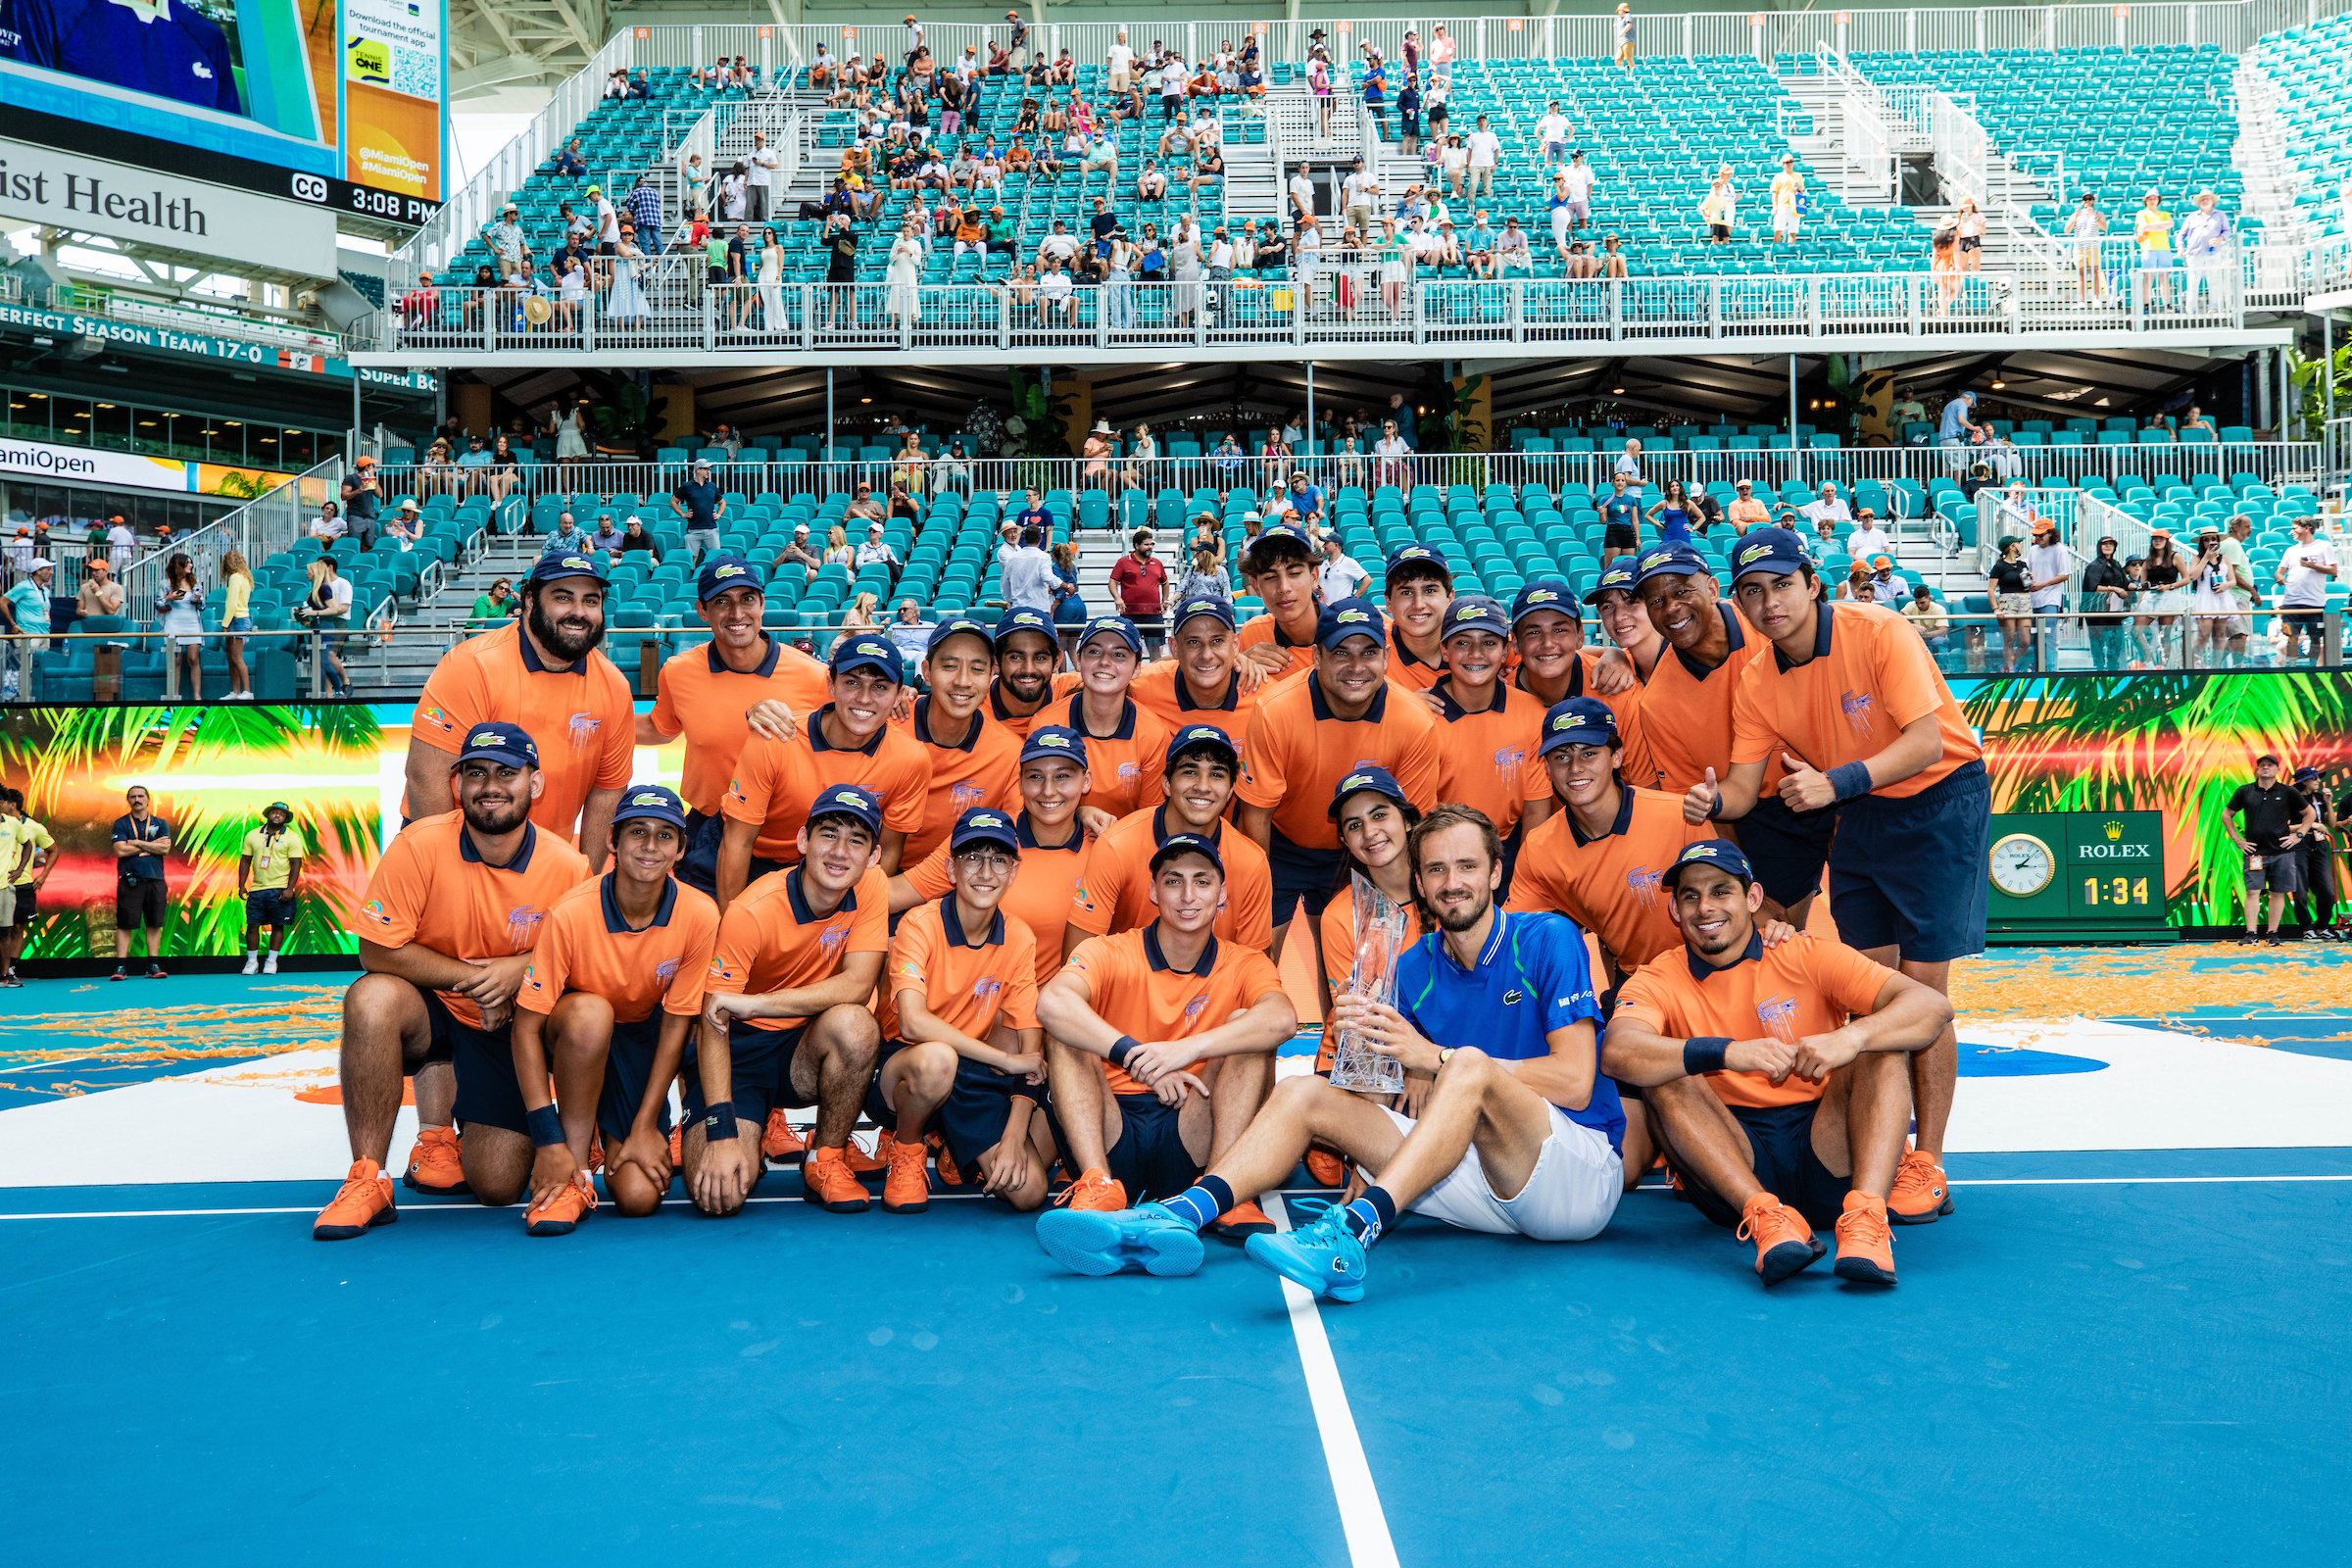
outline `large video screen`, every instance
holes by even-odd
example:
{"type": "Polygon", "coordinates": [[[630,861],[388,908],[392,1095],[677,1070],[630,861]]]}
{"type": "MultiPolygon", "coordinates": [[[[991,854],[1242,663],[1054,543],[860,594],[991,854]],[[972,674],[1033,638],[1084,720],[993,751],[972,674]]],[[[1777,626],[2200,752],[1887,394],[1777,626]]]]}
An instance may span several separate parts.
{"type": "Polygon", "coordinates": [[[447,0],[0,0],[0,94],[11,107],[6,133],[27,142],[161,172],[406,222],[420,222],[444,197],[447,0]]]}

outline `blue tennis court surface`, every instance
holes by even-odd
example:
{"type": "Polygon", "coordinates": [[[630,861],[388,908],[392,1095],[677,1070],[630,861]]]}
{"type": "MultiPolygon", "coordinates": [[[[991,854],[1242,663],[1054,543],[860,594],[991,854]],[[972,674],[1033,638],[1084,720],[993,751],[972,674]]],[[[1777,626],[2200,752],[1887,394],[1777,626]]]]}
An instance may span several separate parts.
{"type": "MultiPolygon", "coordinates": [[[[1602,1239],[1567,1248],[1469,1235],[1410,1217],[1377,1247],[1365,1302],[1315,1306],[1219,1243],[1195,1278],[1087,1280],[1054,1273],[1023,1220],[983,1200],[943,1196],[924,1216],[824,1215],[799,1203],[796,1173],[772,1171],[743,1217],[712,1223],[676,1202],[642,1223],[601,1212],[571,1239],[528,1241],[517,1213],[403,1194],[400,1223],[344,1246],[312,1243],[308,1225],[347,1157],[311,1051],[157,1061],[101,1093],[18,1097],[0,1110],[0,1319],[12,1417],[0,1442],[16,1561],[354,1559],[401,1543],[461,1560],[754,1552],[762,1560],[1038,1564],[1552,1562],[1595,1552],[1659,1562],[2339,1561],[2351,1512],[2352,1063],[2237,1023],[2190,1034],[2092,1019],[1972,1026],[1948,1166],[1958,1212],[1894,1237],[1901,1287],[1874,1294],[1815,1270],[1766,1293],[1740,1246],[1657,1188],[1629,1195],[1602,1239]]],[[[43,985],[17,994],[8,1049],[121,1048],[126,1024],[91,1001],[79,1035],[45,1025],[85,998],[43,985]]],[[[318,978],[275,994],[206,990],[176,1007],[284,1006],[290,1042],[316,1039],[318,978]]]]}

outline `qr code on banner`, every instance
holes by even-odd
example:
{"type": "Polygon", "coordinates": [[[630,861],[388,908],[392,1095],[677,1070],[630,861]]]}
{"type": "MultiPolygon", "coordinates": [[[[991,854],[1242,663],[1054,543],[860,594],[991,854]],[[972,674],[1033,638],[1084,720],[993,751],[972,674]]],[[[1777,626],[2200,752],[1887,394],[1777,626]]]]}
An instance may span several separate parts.
{"type": "Polygon", "coordinates": [[[439,97],[440,85],[438,64],[427,54],[403,50],[394,55],[391,87],[393,91],[415,97],[433,99],[439,97]]]}

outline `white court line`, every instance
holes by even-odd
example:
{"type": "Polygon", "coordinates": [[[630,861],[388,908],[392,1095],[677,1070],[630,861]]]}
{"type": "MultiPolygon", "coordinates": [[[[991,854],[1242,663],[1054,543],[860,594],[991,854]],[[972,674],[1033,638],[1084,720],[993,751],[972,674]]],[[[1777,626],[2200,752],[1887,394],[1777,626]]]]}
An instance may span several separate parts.
{"type": "MultiPolygon", "coordinates": [[[[1397,1568],[1398,1560],[1314,1297],[1301,1287],[1284,1278],[1282,1285],[1353,1568],[1397,1568]]],[[[1292,1229],[1281,1194],[1266,1194],[1265,1209],[1280,1231],[1292,1229]]]]}

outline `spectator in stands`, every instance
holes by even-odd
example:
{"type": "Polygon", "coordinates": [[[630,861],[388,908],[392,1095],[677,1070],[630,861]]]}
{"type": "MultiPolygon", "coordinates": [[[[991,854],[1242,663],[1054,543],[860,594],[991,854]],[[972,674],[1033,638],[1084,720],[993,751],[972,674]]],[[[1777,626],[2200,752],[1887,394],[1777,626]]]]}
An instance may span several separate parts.
{"type": "MultiPolygon", "coordinates": [[[[501,432],[495,436],[482,464],[475,466],[479,470],[474,476],[475,482],[484,488],[494,501],[503,501],[520,481],[521,475],[518,460],[506,433],[501,432]]],[[[363,541],[363,548],[372,548],[372,541],[363,541]]]]}
{"type": "Polygon", "coordinates": [[[842,523],[836,522],[829,527],[826,546],[822,553],[821,564],[825,565],[841,565],[846,569],[855,566],[856,549],[849,542],[846,530],[842,523]]]}
{"type": "Polygon", "coordinates": [[[1735,499],[1728,509],[1727,515],[1737,535],[1744,535],[1749,528],[1764,525],[1769,521],[1769,512],[1764,503],[1753,496],[1753,482],[1745,477],[1734,481],[1735,499]]]}
{"type": "Polygon", "coordinates": [[[327,545],[348,534],[348,523],[338,511],[336,503],[330,501],[322,503],[319,515],[313,519],[308,530],[310,537],[327,545]]]}
{"type": "Polygon", "coordinates": [[[879,565],[888,569],[893,587],[904,569],[904,564],[885,537],[885,526],[880,520],[868,523],[864,542],[857,549],[855,567],[861,572],[868,566],[879,565]]]}
{"type": "Polygon", "coordinates": [[[292,610],[295,617],[317,634],[317,645],[333,696],[349,699],[350,686],[338,654],[354,602],[351,582],[340,576],[337,564],[331,555],[321,554],[307,568],[311,587],[303,602],[292,610]]]}
{"type": "Polygon", "coordinates": [[[1060,317],[1062,325],[1074,328],[1076,324],[1077,301],[1074,282],[1064,260],[1041,261],[1041,270],[1036,281],[1036,306],[1038,322],[1041,328],[1053,327],[1056,314],[1060,317]]]}
{"type": "Polygon", "coordinates": [[[1941,607],[1934,600],[1928,585],[1920,584],[1912,588],[1908,598],[1901,603],[1900,612],[1922,638],[1933,655],[1939,659],[1949,650],[1948,622],[1941,607]]]}
{"type": "Polygon", "coordinates": [[[1883,553],[1869,557],[1870,579],[1874,590],[1874,602],[1898,610],[1909,597],[1910,587],[1908,580],[1894,568],[1890,558],[1883,553]]]}
{"type": "Polygon", "coordinates": [[[1630,4],[1620,3],[1615,9],[1612,26],[1613,46],[1613,61],[1621,68],[1630,72],[1633,68],[1636,26],[1630,4]]]}
{"type": "Polygon", "coordinates": [[[1639,486],[1644,482],[1642,466],[1642,448],[1639,439],[1629,438],[1624,442],[1622,451],[1611,466],[1612,478],[1621,477],[1625,478],[1629,486],[1639,486]]]}
{"type": "Polygon", "coordinates": [[[1729,244],[1733,238],[1736,214],[1736,194],[1732,180],[1732,172],[1728,165],[1720,168],[1699,209],[1700,217],[1708,231],[1708,242],[1714,244],[1729,244]]]}
{"type": "Polygon", "coordinates": [[[567,510],[559,513],[557,526],[549,535],[541,551],[541,555],[585,553],[589,547],[587,534],[577,523],[572,513],[567,510]]]}
{"type": "Polygon", "coordinates": [[[2209,188],[2199,192],[2194,199],[2194,209],[2180,223],[2179,233],[2180,250],[2188,270],[2181,308],[2192,312],[2205,307],[2208,294],[2214,309],[2225,308],[2232,293],[2227,286],[2234,231],[2228,216],[2219,210],[2217,194],[2209,188]]]}
{"type": "Polygon", "coordinates": [[[641,552],[647,554],[652,564],[659,565],[662,551],[659,541],[646,527],[641,516],[632,514],[627,520],[621,536],[620,551],[622,555],[641,552]]]}
{"type": "Polygon", "coordinates": [[[93,555],[86,558],[84,564],[85,579],[76,592],[76,611],[79,617],[121,614],[124,592],[114,577],[111,565],[104,558],[93,555]]]}
{"type": "Polygon", "coordinates": [[[342,508],[352,517],[372,520],[376,515],[381,497],[376,471],[376,461],[372,456],[363,455],[356,460],[352,471],[344,477],[340,489],[342,508]]]}
{"type": "MultiPolygon", "coordinates": [[[[1826,520],[1841,523],[1852,522],[1853,514],[1847,503],[1839,496],[1835,481],[1824,480],[1815,499],[1803,505],[1799,510],[1807,519],[1816,523],[1826,520]]],[[[1854,554],[1861,556],[1866,549],[1880,548],[1873,544],[1855,547],[1854,554]]]]}
{"type": "Polygon", "coordinates": [[[624,537],[610,510],[600,511],[595,529],[589,534],[589,545],[594,550],[616,556],[623,551],[624,537]]]}
{"type": "Polygon", "coordinates": [[[476,629],[501,626],[519,612],[520,602],[513,593],[511,578],[500,576],[494,580],[486,593],[478,595],[473,604],[468,624],[476,629]]]}
{"type": "MultiPolygon", "coordinates": [[[[1466,145],[1469,195],[1473,197],[1483,194],[1493,200],[1495,172],[1499,163],[1500,139],[1490,129],[1489,117],[1482,114],[1477,119],[1466,145]]],[[[1462,193],[1456,192],[1457,200],[1462,193]]]]}
{"type": "Polygon", "coordinates": [[[1152,658],[1158,658],[1163,637],[1163,617],[1168,574],[1165,566],[1153,555],[1154,534],[1146,527],[1132,535],[1132,553],[1121,557],[1110,572],[1110,582],[1118,596],[1122,613],[1135,623],[1152,658]]]}
{"type": "Polygon", "coordinates": [[[483,225],[481,235],[494,255],[500,278],[528,273],[531,267],[527,242],[519,221],[519,208],[511,201],[503,207],[499,220],[483,225]]]}
{"type": "Polygon", "coordinates": [[[1777,245],[1794,243],[1799,230],[1800,200],[1803,192],[1803,177],[1795,171],[1793,154],[1784,153],[1780,160],[1781,168],[1772,180],[1769,192],[1773,242],[1777,245]]]}
{"type": "Polygon", "coordinates": [[[1008,606],[1015,609],[1027,608],[1051,615],[1055,608],[1058,580],[1053,558],[1044,548],[1046,533],[1036,525],[1023,527],[1017,544],[1004,560],[1000,583],[1008,606]]]}
{"type": "Polygon", "coordinates": [[[554,160],[556,172],[561,175],[577,176],[587,173],[587,162],[581,147],[581,139],[575,136],[570,139],[554,160]]]}
{"type": "Polygon", "coordinates": [[[2142,208],[2134,217],[2134,238],[2139,248],[2140,270],[2149,276],[2148,290],[2150,305],[2169,303],[2172,297],[2170,275],[2176,260],[2173,244],[2174,216],[2162,207],[2161,192],[2151,189],[2144,194],[2142,208]]]}
{"type": "Polygon", "coordinates": [[[2019,649],[2028,649],[2031,666],[2032,602],[2032,577],[2023,556],[2023,541],[2012,534],[1999,540],[1999,556],[1988,572],[1988,587],[2002,641],[2002,671],[2015,672],[2019,649]]]}
{"type": "Polygon", "coordinates": [[[879,598],[872,590],[858,592],[844,612],[841,623],[841,638],[851,637],[860,630],[878,630],[879,598]]]}
{"type": "Polygon", "coordinates": [[[1964,389],[1952,397],[1942,408],[1938,428],[1938,442],[1950,472],[1957,474],[1968,466],[1968,446],[1971,440],[1989,433],[1988,427],[1978,426],[1971,418],[1975,403],[1975,393],[1964,389]]]}
{"type": "Polygon", "coordinates": [[[1382,437],[1374,445],[1372,451],[1376,462],[1376,484],[1392,484],[1406,488],[1411,484],[1409,460],[1414,449],[1396,417],[1384,421],[1382,437]]]}
{"type": "MultiPolygon", "coordinates": [[[[1863,506],[1845,541],[1846,549],[1856,559],[1875,558],[1883,555],[1892,557],[1896,548],[1892,537],[1882,526],[1874,509],[1863,506]]],[[[1833,515],[1824,519],[1836,521],[1833,515]]]]}
{"type": "Polygon", "coordinates": [[[823,563],[820,554],[810,545],[808,525],[805,522],[795,524],[792,540],[777,553],[771,567],[771,577],[780,579],[789,570],[799,570],[804,582],[812,582],[823,563]]]}
{"type": "Polygon", "coordinates": [[[1498,278],[1504,273],[1515,269],[1533,274],[1532,251],[1526,233],[1519,227],[1516,214],[1505,217],[1504,228],[1494,239],[1492,257],[1494,275],[1498,278]]]}
{"type": "Polygon", "coordinates": [[[2066,221],[2065,230],[2072,242],[2075,254],[2079,286],[2086,298],[2101,298],[2105,292],[2101,243],[2108,226],[2106,217],[2098,210],[2094,193],[2085,192],[2080,197],[2078,207],[2066,221]]]}
{"type": "Polygon", "coordinates": [[[1603,250],[1599,259],[1601,278],[1624,278],[1628,276],[1627,262],[1621,251],[1621,237],[1611,233],[1603,241],[1603,250]]]}
{"type": "Polygon", "coordinates": [[[1963,274],[1981,272],[1983,264],[1983,244],[1986,226],[1984,219],[1973,198],[1962,196],[1953,218],[1957,270],[1963,274]]]}
{"type": "Polygon", "coordinates": [[[1324,605],[1334,604],[1343,599],[1355,597],[1369,578],[1368,571],[1346,553],[1340,535],[1336,531],[1323,535],[1321,543],[1324,556],[1317,568],[1317,584],[1324,605]]]}
{"type": "Polygon", "coordinates": [[[1416,74],[1408,65],[1400,80],[1396,96],[1401,147],[1407,157],[1417,157],[1420,151],[1423,99],[1416,74]]]}
{"type": "Polygon", "coordinates": [[[2080,580],[2086,612],[2084,619],[2092,649],[2093,668],[2113,671],[2125,667],[2124,626],[2134,598],[2134,588],[2127,565],[2118,559],[2118,542],[2113,536],[2104,536],[2097,542],[2095,558],[2084,566],[2080,580]]]}
{"type": "MultiPolygon", "coordinates": [[[[424,526],[419,506],[414,497],[406,497],[393,516],[384,525],[385,535],[396,542],[399,550],[409,552],[424,537],[424,526]]],[[[361,544],[363,552],[372,549],[372,540],[363,540],[361,544]]],[[[500,441],[507,439],[502,435],[500,441]]]]}
{"type": "Polygon", "coordinates": [[[707,460],[697,459],[693,465],[690,475],[673,489],[670,497],[672,512],[685,523],[684,542],[694,563],[698,565],[703,556],[721,548],[719,522],[726,514],[726,504],[713,480],[711,466],[707,460]]]}
{"type": "Polygon", "coordinates": [[[1363,159],[1359,157],[1352,161],[1349,172],[1343,178],[1341,192],[1344,215],[1348,225],[1360,233],[1368,231],[1381,187],[1375,174],[1367,169],[1363,159]]]}

